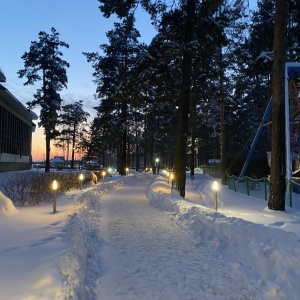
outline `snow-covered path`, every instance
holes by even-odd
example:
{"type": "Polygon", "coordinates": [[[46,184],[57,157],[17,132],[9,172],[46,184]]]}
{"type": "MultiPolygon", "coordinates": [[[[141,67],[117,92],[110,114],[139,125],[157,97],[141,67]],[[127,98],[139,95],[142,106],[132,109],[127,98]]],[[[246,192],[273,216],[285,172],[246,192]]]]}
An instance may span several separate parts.
{"type": "Polygon", "coordinates": [[[204,246],[197,244],[184,229],[180,227],[166,214],[151,206],[146,196],[146,192],[152,177],[141,173],[136,179],[137,183],[132,183],[132,180],[128,181],[122,186],[101,198],[101,205],[100,232],[103,242],[100,252],[100,260],[101,274],[96,291],[97,299],[111,300],[118,299],[174,299],[223,299],[254,299],[248,289],[244,279],[233,270],[228,269],[211,255],[204,246]]]}

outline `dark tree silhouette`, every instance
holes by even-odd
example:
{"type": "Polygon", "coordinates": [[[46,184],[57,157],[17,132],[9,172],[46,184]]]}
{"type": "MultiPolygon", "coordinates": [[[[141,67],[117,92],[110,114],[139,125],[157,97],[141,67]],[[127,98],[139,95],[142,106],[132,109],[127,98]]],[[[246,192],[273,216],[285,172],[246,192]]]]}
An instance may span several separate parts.
{"type": "Polygon", "coordinates": [[[66,68],[70,67],[66,61],[61,59],[62,53],[59,47],[69,47],[69,45],[59,40],[59,33],[52,27],[50,35],[45,32],[40,32],[38,36],[40,40],[31,42],[29,52],[25,52],[22,58],[24,61],[24,68],[18,72],[20,78],[26,77],[28,79],[23,85],[32,85],[39,81],[42,81],[41,88],[39,88],[34,96],[34,100],[27,103],[30,109],[39,105],[41,109],[40,114],[40,121],[38,125],[44,128],[46,143],[46,157],[45,172],[50,172],[50,142],[58,133],[56,129],[56,126],[58,122],[58,112],[61,106],[62,100],[59,93],[64,87],[67,87],[68,77],[67,79],[66,68]]]}

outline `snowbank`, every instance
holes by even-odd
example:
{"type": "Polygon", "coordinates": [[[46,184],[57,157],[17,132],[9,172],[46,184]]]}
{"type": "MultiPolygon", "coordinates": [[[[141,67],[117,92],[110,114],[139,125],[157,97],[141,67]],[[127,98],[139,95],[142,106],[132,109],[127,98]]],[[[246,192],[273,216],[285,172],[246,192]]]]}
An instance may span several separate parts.
{"type": "Polygon", "coordinates": [[[70,216],[68,221],[64,228],[65,241],[68,243],[69,247],[60,260],[60,270],[63,277],[63,286],[61,291],[56,294],[56,300],[75,299],[94,299],[94,288],[96,283],[96,279],[100,276],[100,268],[98,265],[96,253],[99,253],[100,239],[99,225],[101,213],[101,203],[99,199],[113,189],[123,184],[121,180],[116,180],[104,184],[100,184],[84,193],[79,197],[76,204],[73,209],[74,213],[70,216]]]}
{"type": "Polygon", "coordinates": [[[174,220],[187,228],[196,240],[205,245],[217,258],[222,260],[233,268],[241,271],[246,274],[250,284],[260,291],[259,294],[265,295],[265,299],[297,299],[300,292],[298,281],[300,277],[300,241],[298,236],[294,233],[253,223],[239,218],[231,217],[227,217],[221,213],[215,211],[185,200],[180,197],[175,193],[171,193],[166,194],[159,191],[159,187],[165,185],[165,181],[158,178],[148,190],[148,196],[151,204],[159,210],[167,212],[174,220]]]}
{"type": "Polygon", "coordinates": [[[15,215],[19,213],[19,212],[15,207],[11,200],[7,197],[0,191],[0,217],[2,216],[6,216],[15,215]]]}

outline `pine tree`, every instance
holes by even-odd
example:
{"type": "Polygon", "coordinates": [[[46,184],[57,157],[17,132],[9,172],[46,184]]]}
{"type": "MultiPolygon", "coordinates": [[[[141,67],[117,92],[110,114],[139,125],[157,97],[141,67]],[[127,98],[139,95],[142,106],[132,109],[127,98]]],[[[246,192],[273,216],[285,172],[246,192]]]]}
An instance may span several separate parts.
{"type": "Polygon", "coordinates": [[[18,72],[20,78],[26,77],[28,79],[23,85],[32,85],[40,81],[42,82],[41,88],[39,88],[34,96],[34,100],[27,103],[30,109],[37,106],[41,107],[40,116],[40,121],[38,125],[44,128],[46,143],[46,159],[45,172],[50,172],[50,140],[57,136],[56,126],[58,122],[58,112],[61,106],[62,100],[59,93],[64,87],[67,87],[68,77],[67,79],[66,68],[70,67],[66,61],[61,58],[62,54],[59,47],[69,47],[69,45],[59,40],[59,33],[52,27],[50,35],[45,32],[39,32],[39,40],[31,43],[29,52],[25,52],[22,58],[24,61],[24,68],[18,72]]]}
{"type": "Polygon", "coordinates": [[[126,175],[127,129],[128,108],[132,97],[131,92],[132,88],[129,84],[129,72],[134,65],[138,54],[142,48],[138,41],[140,35],[138,31],[134,26],[135,19],[133,15],[129,15],[120,23],[114,23],[115,29],[108,32],[107,36],[109,40],[109,44],[102,44],[101,48],[106,56],[101,56],[97,53],[83,53],[87,58],[88,62],[92,62],[95,71],[93,75],[97,84],[97,94],[100,101],[100,107],[106,102],[110,104],[105,104],[106,108],[110,108],[111,113],[115,115],[119,125],[119,141],[118,170],[121,175],[126,175]]]}
{"type": "Polygon", "coordinates": [[[62,106],[62,112],[59,117],[61,125],[66,127],[60,133],[60,135],[64,136],[66,135],[70,137],[72,150],[71,153],[71,168],[74,168],[74,161],[75,151],[78,147],[79,143],[79,138],[85,130],[84,126],[87,122],[87,118],[91,115],[83,110],[83,100],[80,100],[73,103],[62,106]]]}

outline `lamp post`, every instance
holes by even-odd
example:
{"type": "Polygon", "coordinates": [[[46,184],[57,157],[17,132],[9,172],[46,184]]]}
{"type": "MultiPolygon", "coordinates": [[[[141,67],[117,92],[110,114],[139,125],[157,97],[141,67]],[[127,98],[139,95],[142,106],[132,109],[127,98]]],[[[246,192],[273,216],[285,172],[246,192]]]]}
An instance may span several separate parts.
{"type": "Polygon", "coordinates": [[[57,182],[58,181],[54,180],[52,186],[54,192],[53,207],[53,213],[57,212],[56,211],[56,194],[57,186],[57,182]]]}
{"type": "Polygon", "coordinates": [[[80,185],[80,190],[82,190],[82,182],[84,177],[82,173],[79,175],[80,185]]]}
{"type": "Polygon", "coordinates": [[[106,174],[106,172],[104,170],[102,173],[103,181],[103,185],[104,183],[104,178],[106,174]]]}
{"type": "Polygon", "coordinates": [[[216,210],[217,212],[217,192],[219,188],[218,182],[216,181],[214,181],[212,186],[214,193],[215,211],[216,210]]]}

